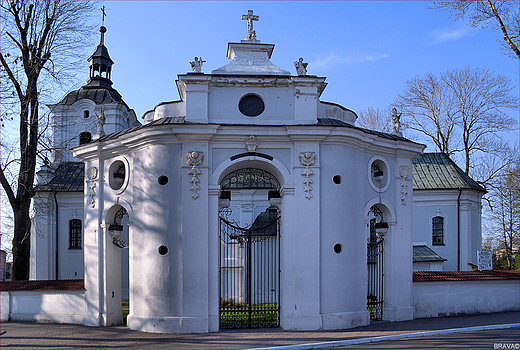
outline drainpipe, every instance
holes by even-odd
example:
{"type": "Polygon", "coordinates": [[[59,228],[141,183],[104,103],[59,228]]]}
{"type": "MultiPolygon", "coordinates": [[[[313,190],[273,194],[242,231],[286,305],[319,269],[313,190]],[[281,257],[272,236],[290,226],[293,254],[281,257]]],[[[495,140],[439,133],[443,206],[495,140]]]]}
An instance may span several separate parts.
{"type": "Polygon", "coordinates": [[[460,217],[460,199],[462,191],[462,187],[458,187],[459,192],[457,200],[457,237],[458,241],[457,248],[457,264],[458,268],[457,271],[460,271],[461,266],[460,265],[460,217]]]}
{"type": "Polygon", "coordinates": [[[54,190],[53,192],[55,204],[55,208],[56,226],[55,224],[56,229],[55,233],[56,239],[56,244],[55,267],[55,280],[58,280],[58,269],[59,263],[58,265],[59,253],[59,249],[58,251],[59,246],[58,241],[59,243],[58,236],[59,228],[58,207],[58,203],[56,195],[56,191],[54,190]]]}

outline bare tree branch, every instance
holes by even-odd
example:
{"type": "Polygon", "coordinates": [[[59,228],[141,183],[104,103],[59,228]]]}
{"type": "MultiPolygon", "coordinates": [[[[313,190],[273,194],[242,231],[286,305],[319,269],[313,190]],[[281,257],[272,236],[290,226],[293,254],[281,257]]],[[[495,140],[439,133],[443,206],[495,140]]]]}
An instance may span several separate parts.
{"type": "Polygon", "coordinates": [[[8,106],[13,115],[19,115],[19,137],[17,170],[11,169],[15,162],[4,162],[0,168],[0,176],[1,184],[8,198],[14,214],[13,257],[13,279],[28,279],[29,259],[30,206],[34,190],[36,164],[41,152],[42,138],[45,134],[49,121],[48,114],[40,114],[41,102],[45,91],[59,90],[66,80],[68,74],[75,74],[70,69],[78,59],[78,54],[83,58],[82,51],[88,42],[93,29],[87,22],[97,6],[96,2],[91,1],[57,0],[31,0],[25,1],[5,0],[0,2],[0,15],[4,26],[1,34],[2,50],[0,57],[2,76],[10,78],[3,80],[2,93],[12,91],[16,93],[1,100],[3,110],[8,106]],[[53,58],[53,65],[47,65],[52,54],[53,58]],[[11,176],[7,177],[5,171],[9,169],[11,176]],[[16,104],[13,97],[17,97],[16,104]]]}
{"type": "Polygon", "coordinates": [[[452,1],[434,1],[434,8],[452,11],[452,15],[455,19],[464,18],[468,14],[471,26],[476,27],[481,26],[486,27],[490,27],[501,32],[503,40],[502,43],[503,48],[508,51],[510,56],[520,59],[520,42],[519,38],[520,28],[520,17],[519,13],[520,7],[520,2],[517,0],[503,0],[499,1],[489,0],[456,0],[452,1]]]}

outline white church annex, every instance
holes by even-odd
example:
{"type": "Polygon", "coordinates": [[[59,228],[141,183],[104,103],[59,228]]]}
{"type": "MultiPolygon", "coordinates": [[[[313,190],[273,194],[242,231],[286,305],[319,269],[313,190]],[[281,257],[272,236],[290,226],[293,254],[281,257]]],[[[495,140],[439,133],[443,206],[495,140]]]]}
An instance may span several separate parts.
{"type": "Polygon", "coordinates": [[[68,210],[55,220],[75,233],[76,242],[68,234],[58,242],[36,239],[30,255],[52,254],[54,244],[69,246],[68,253],[46,264],[31,264],[31,276],[47,278],[84,278],[86,306],[82,324],[96,326],[122,324],[121,301],[128,297],[130,306],[127,324],[130,329],[174,333],[215,332],[222,328],[279,326],[287,330],[343,329],[368,324],[367,294],[373,302],[373,312],[390,321],[413,319],[414,313],[412,302],[412,162],[425,147],[401,137],[397,123],[392,135],[356,127],[356,113],[336,104],[320,101],[326,78],[307,74],[307,64],[295,57],[296,76],[270,63],[275,45],[258,41],[252,22],[259,19],[251,11],[241,19],[247,20],[247,38],[227,45],[228,64],[203,74],[203,58],[192,61],[193,72],[178,75],[179,101],[162,103],[144,115],[145,125],[139,125],[134,113],[111,86],[111,60],[103,41],[105,27],[101,27],[102,39],[90,61],[91,70],[88,84],[51,108],[55,119],[71,126],[56,134],[55,142],[65,149],[56,156],[54,166],[78,167],[78,160],[84,163],[84,193],[82,197],[52,188],[53,183],[74,187],[74,178],[47,179],[48,166],[40,171],[43,202],[62,201],[68,210]],[[79,273],[60,266],[72,266],[78,249],[84,253],[83,270],[79,273]],[[367,238],[376,250],[367,259],[367,238]],[[128,292],[121,279],[128,268],[128,292]]]}

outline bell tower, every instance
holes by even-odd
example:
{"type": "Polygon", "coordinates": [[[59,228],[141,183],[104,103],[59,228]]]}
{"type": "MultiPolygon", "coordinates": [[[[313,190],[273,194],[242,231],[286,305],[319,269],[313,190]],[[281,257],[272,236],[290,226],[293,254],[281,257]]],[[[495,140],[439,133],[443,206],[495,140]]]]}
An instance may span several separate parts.
{"type": "Polygon", "coordinates": [[[97,47],[95,51],[92,55],[88,60],[90,65],[90,70],[88,82],[87,86],[92,87],[99,87],[112,88],[111,71],[113,62],[109,55],[108,50],[104,44],[104,35],[107,30],[105,26],[101,26],[99,29],[101,36],[100,43],[97,47]]]}

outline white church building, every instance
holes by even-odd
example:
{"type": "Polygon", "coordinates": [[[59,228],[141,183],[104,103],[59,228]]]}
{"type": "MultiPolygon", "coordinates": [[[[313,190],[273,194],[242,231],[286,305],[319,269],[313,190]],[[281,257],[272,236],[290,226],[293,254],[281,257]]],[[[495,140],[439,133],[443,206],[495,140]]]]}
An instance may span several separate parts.
{"type": "Polygon", "coordinates": [[[137,330],[174,333],[213,332],[230,327],[281,327],[287,330],[342,329],[369,324],[371,317],[393,321],[413,319],[412,270],[447,269],[469,269],[467,262],[476,263],[476,250],[480,249],[480,200],[483,190],[453,178],[443,182],[444,190],[427,186],[431,173],[418,171],[418,164],[430,170],[438,158],[424,159],[424,146],[402,137],[397,120],[391,134],[356,127],[356,113],[342,106],[319,99],[327,85],[324,77],[309,75],[303,59],[286,63],[296,74],[273,65],[270,60],[275,45],[258,41],[252,22],[259,19],[249,10],[246,38],[227,45],[228,64],[204,74],[202,58],[192,61],[193,72],[177,75],[178,101],[161,103],[144,115],[143,125],[111,84],[112,61],[104,44],[105,27],[101,27],[101,42],[90,59],[90,76],[86,86],[68,94],[61,102],[50,106],[54,124],[54,144],[59,148],[52,163],[46,163],[38,173],[40,183],[34,200],[35,216],[31,240],[31,279],[84,279],[86,306],[81,323],[97,327],[122,324],[121,301],[129,300],[128,328],[137,330]],[[460,238],[461,232],[471,232],[474,238],[460,238]]]}

